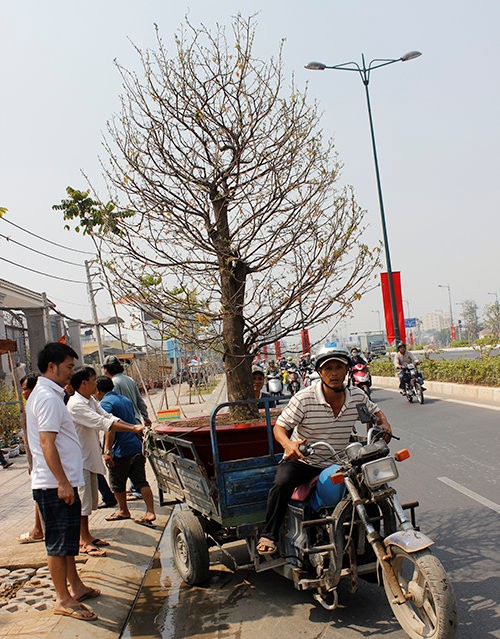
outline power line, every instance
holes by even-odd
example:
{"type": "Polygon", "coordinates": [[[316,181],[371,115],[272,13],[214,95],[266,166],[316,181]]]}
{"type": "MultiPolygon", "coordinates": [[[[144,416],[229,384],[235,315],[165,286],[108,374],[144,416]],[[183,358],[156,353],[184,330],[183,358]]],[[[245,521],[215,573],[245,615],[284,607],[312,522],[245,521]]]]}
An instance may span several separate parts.
{"type": "Polygon", "coordinates": [[[9,242],[11,242],[31,251],[38,254],[60,262],[81,267],[85,265],[69,261],[44,253],[33,248],[25,245],[11,238],[0,233],[0,237],[4,238],[9,242]]]}
{"type": "Polygon", "coordinates": [[[37,274],[46,276],[55,279],[73,283],[83,284],[87,284],[87,281],[82,281],[74,280],[49,274],[33,269],[23,265],[18,264],[7,259],[3,257],[0,257],[0,261],[1,260],[10,264],[37,274]]]}
{"type": "Polygon", "coordinates": [[[90,255],[95,255],[95,253],[76,249],[62,245],[58,243],[54,242],[36,234],[18,225],[7,219],[3,215],[0,219],[25,232],[31,235],[48,243],[70,251],[90,255]]]}

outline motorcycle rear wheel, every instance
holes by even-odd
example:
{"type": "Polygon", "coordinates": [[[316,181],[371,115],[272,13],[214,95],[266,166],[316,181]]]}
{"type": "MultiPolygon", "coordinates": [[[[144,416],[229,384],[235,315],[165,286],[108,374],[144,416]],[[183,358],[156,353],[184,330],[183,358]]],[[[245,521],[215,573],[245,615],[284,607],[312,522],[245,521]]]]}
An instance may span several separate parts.
{"type": "Polygon", "coordinates": [[[408,553],[396,546],[390,546],[393,556],[391,563],[397,579],[404,593],[408,593],[413,596],[404,604],[393,603],[394,598],[384,573],[384,586],[389,603],[398,622],[411,639],[453,639],[456,633],[457,625],[457,617],[456,604],[452,588],[441,562],[427,549],[414,553],[408,553]]]}

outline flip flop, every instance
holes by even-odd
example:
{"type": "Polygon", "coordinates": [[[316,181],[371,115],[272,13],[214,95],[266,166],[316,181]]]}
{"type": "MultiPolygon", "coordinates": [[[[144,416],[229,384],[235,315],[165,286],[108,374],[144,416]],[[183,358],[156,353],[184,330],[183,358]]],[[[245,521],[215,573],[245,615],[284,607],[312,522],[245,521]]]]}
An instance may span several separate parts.
{"type": "Polygon", "coordinates": [[[82,603],[78,608],[61,608],[53,610],[53,614],[56,615],[66,616],[72,618],[80,620],[89,621],[93,621],[98,619],[97,615],[92,609],[82,603]]]}
{"type": "Polygon", "coordinates": [[[139,517],[141,518],[136,518],[135,517],[134,522],[144,526],[152,528],[155,526],[154,521],[156,520],[150,520],[144,517],[139,517]]]}
{"type": "Polygon", "coordinates": [[[94,538],[96,539],[92,539],[92,540],[90,543],[97,547],[110,546],[110,542],[103,540],[102,540],[98,538],[94,538]]]}
{"type": "Polygon", "coordinates": [[[277,549],[275,541],[265,537],[261,537],[258,542],[256,548],[259,555],[264,555],[271,554],[275,553],[277,549]]]}
{"type": "Polygon", "coordinates": [[[42,542],[44,541],[44,537],[40,538],[35,538],[31,536],[30,532],[26,532],[22,534],[17,538],[17,539],[19,543],[24,544],[42,542]]]}
{"type": "Polygon", "coordinates": [[[90,590],[83,594],[78,597],[75,597],[75,601],[82,602],[88,599],[90,599],[98,597],[101,595],[101,591],[99,589],[91,588],[90,589],[90,590]]]}
{"type": "Polygon", "coordinates": [[[80,551],[82,554],[86,554],[92,557],[105,557],[107,552],[91,544],[86,544],[80,547],[80,551]]]}
{"type": "Polygon", "coordinates": [[[116,512],[104,518],[107,521],[117,521],[126,520],[131,518],[129,514],[129,516],[124,516],[119,513],[120,512],[116,512]]]}

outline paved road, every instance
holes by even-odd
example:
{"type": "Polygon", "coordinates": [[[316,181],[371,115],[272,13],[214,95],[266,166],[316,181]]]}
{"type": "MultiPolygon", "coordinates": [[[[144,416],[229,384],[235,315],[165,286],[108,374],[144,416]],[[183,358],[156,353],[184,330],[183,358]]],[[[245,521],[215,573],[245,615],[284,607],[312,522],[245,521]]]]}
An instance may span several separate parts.
{"type": "MultiPolygon", "coordinates": [[[[500,638],[498,595],[498,548],[500,544],[499,509],[498,479],[500,466],[497,449],[500,412],[428,398],[425,405],[408,404],[395,392],[376,390],[373,396],[389,417],[395,432],[402,437],[397,445],[411,449],[412,457],[399,467],[401,476],[397,483],[401,500],[420,499],[419,520],[422,530],[436,540],[435,551],[444,564],[453,582],[458,603],[460,622],[459,639],[500,638]]],[[[273,573],[256,574],[250,571],[233,573],[217,553],[212,553],[212,574],[209,584],[202,588],[186,588],[172,568],[167,528],[155,569],[151,571],[124,637],[136,637],[244,639],[285,638],[357,639],[368,636],[374,639],[407,639],[394,620],[382,590],[364,583],[356,595],[350,595],[344,587],[340,589],[341,608],[329,613],[315,605],[310,594],[295,591],[289,582],[273,573]]],[[[245,552],[240,546],[234,552],[245,552]]]]}

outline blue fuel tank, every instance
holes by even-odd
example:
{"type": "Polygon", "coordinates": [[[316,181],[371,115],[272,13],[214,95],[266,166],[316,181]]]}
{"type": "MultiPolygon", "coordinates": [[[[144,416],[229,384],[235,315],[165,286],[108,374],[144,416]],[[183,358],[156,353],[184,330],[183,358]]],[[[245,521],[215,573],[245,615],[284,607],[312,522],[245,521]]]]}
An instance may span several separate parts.
{"type": "Polygon", "coordinates": [[[331,481],[330,476],[336,473],[339,467],[338,465],[334,464],[321,471],[316,486],[312,495],[308,501],[309,506],[314,510],[318,510],[322,508],[335,506],[342,498],[345,493],[345,487],[344,483],[334,485],[331,481]]]}

